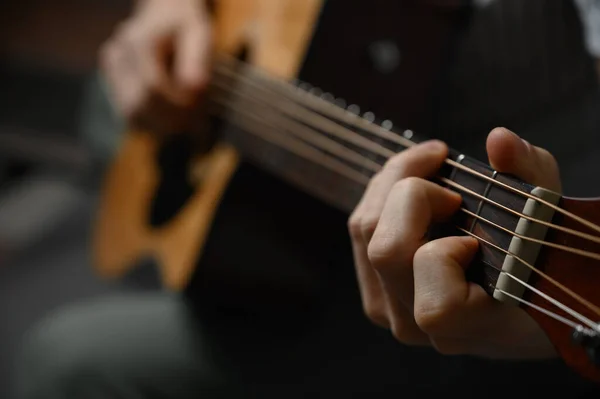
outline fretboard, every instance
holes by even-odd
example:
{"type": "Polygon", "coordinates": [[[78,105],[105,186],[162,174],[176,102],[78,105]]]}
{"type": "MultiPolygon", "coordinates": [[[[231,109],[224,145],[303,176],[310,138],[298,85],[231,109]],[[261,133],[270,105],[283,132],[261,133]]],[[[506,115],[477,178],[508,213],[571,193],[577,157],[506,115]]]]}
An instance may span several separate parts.
{"type": "MultiPolygon", "coordinates": [[[[360,199],[370,179],[389,157],[406,149],[406,145],[373,133],[378,131],[368,127],[386,128],[384,133],[397,135],[412,144],[421,140],[410,131],[394,128],[390,121],[375,121],[369,113],[351,116],[362,123],[348,123],[353,120],[339,117],[339,107],[331,103],[337,112],[330,112],[325,108],[306,106],[306,99],[295,101],[293,96],[275,95],[276,90],[253,99],[251,93],[252,87],[237,86],[226,113],[222,114],[226,123],[222,133],[223,138],[236,146],[245,158],[304,191],[347,213],[352,211],[360,199]]],[[[518,216],[497,205],[520,212],[524,209],[527,198],[462,169],[446,164],[437,175],[456,184],[448,186],[463,196],[463,210],[448,224],[434,228],[436,235],[461,234],[455,227],[469,231],[507,251],[519,220],[518,216]]],[[[506,255],[494,247],[482,245],[477,264],[483,267],[471,268],[471,279],[481,284],[490,294],[493,290],[506,255]]],[[[534,187],[509,176],[496,173],[489,166],[452,150],[449,158],[472,171],[485,175],[523,192],[530,193],[534,187]]],[[[350,106],[347,113],[357,113],[357,106],[350,106]]],[[[314,92],[301,94],[299,96],[313,96],[314,92]]]]}

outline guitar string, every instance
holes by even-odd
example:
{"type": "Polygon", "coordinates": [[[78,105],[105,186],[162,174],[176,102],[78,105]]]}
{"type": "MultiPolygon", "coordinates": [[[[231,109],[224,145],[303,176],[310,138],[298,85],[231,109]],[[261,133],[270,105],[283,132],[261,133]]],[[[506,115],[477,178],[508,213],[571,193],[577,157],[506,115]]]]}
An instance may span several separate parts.
{"type": "MultiPolygon", "coordinates": [[[[347,147],[340,144],[326,137],[307,126],[293,120],[287,120],[276,113],[267,111],[266,115],[261,108],[260,119],[266,121],[272,126],[279,129],[284,129],[289,133],[317,146],[319,148],[324,149],[328,152],[375,173],[380,170],[382,165],[359,153],[353,151],[347,147]]],[[[468,210],[464,208],[459,209],[470,216],[482,221],[515,237],[529,241],[596,260],[600,260],[600,254],[525,236],[512,231],[468,210]]],[[[246,115],[247,117],[254,118],[258,113],[249,109],[250,104],[245,103],[238,103],[239,107],[236,111],[246,115]]],[[[230,108],[235,107],[234,103],[222,99],[217,97],[213,100],[230,108]]],[[[522,217],[526,215],[508,208],[505,210],[515,212],[516,215],[522,217]]],[[[459,189],[465,187],[449,181],[459,189]]],[[[475,195],[480,195],[469,190],[468,194],[475,195]]]]}
{"type": "MultiPolygon", "coordinates": [[[[600,315],[600,308],[597,307],[557,281],[539,270],[528,263],[524,263],[524,265],[563,291],[583,305],[597,314],[600,315]]],[[[235,108],[235,111],[248,117],[264,123],[269,120],[268,113],[260,112],[256,109],[248,109],[248,106],[244,107],[237,103],[237,107],[233,104],[228,104],[231,109],[235,108]]],[[[508,229],[504,228],[511,235],[535,242],[539,242],[544,245],[555,246],[550,244],[554,244],[541,240],[531,239],[528,237],[516,234],[508,229]]],[[[293,130],[286,126],[285,122],[281,125],[277,125],[271,121],[271,126],[276,129],[283,129],[288,133],[293,130]]],[[[568,247],[560,245],[558,249],[565,249],[570,252],[568,247]]],[[[302,136],[302,132],[296,132],[296,136],[302,136]]],[[[579,254],[581,252],[586,252],[584,251],[578,250],[573,252],[579,254]]],[[[487,219],[480,217],[483,220],[487,221],[487,219]]],[[[356,155],[360,156],[362,155],[358,154],[356,155]]],[[[354,169],[348,168],[348,169],[352,170],[354,169]]],[[[502,226],[496,225],[496,226],[500,227],[502,226]]],[[[317,148],[322,149],[317,146],[317,148]]]]}
{"type": "MultiPolygon", "coordinates": [[[[305,124],[312,125],[334,136],[345,140],[365,150],[371,151],[387,159],[395,155],[395,152],[367,138],[328,119],[316,118],[318,115],[302,108],[296,111],[300,113],[298,118],[303,120],[305,124]]],[[[522,213],[493,201],[486,197],[472,191],[448,179],[440,178],[445,183],[468,194],[521,218],[549,227],[580,238],[600,244],[600,238],[589,234],[541,220],[522,213]]],[[[254,94],[232,87],[225,83],[214,80],[214,85],[222,89],[230,91],[242,96],[251,97],[269,106],[274,105],[291,118],[296,118],[293,111],[286,108],[284,104],[259,97],[254,94]]],[[[597,256],[594,253],[592,257],[597,256]]]]}
{"type": "MultiPolygon", "coordinates": [[[[497,291],[510,298],[517,301],[538,311],[545,314],[550,317],[574,329],[578,329],[580,326],[579,324],[557,314],[531,302],[523,299],[517,296],[507,292],[501,289],[497,289],[497,291]]],[[[503,274],[508,274],[503,272],[503,274]]]]}
{"type": "MultiPolygon", "coordinates": [[[[577,318],[578,320],[594,329],[599,329],[600,325],[594,322],[588,318],[576,312],[562,303],[521,280],[508,273],[503,271],[495,266],[491,267],[514,279],[527,288],[539,295],[564,311],[577,318]]],[[[457,227],[457,229],[483,243],[512,257],[532,270],[537,272],[537,269],[528,262],[497,245],[463,228],[457,227]]]]}
{"type": "MultiPolygon", "coordinates": [[[[232,58],[228,58],[228,63],[235,62],[240,66],[250,72],[250,76],[232,71],[239,78],[244,79],[256,88],[265,91],[266,87],[260,83],[268,82],[280,89],[284,90],[284,94],[292,102],[300,102],[311,109],[320,111],[332,117],[342,119],[344,122],[401,145],[407,148],[417,144],[406,138],[388,131],[333,104],[320,97],[298,88],[285,81],[271,77],[255,67],[232,58]],[[256,83],[253,79],[258,79],[256,83]]],[[[446,163],[454,167],[518,194],[539,202],[562,214],[575,220],[600,233],[600,227],[592,222],[565,210],[547,201],[492,178],[450,159],[446,159],[446,163]]],[[[226,73],[232,73],[231,69],[226,73]]]]}
{"type": "MultiPolygon", "coordinates": [[[[501,289],[496,289],[501,293],[512,299],[517,301],[540,312],[545,314],[550,317],[574,329],[578,329],[582,327],[581,325],[555,313],[544,308],[531,302],[518,297],[518,296],[512,294],[501,289]]],[[[594,334],[597,332],[591,328],[583,330],[589,334],[594,334]]],[[[508,275],[508,274],[504,272],[502,273],[508,275]]]]}
{"type": "MultiPolygon", "coordinates": [[[[305,120],[310,120],[313,124],[317,123],[314,119],[318,119],[318,127],[323,130],[342,138],[345,136],[350,137],[353,144],[359,145],[363,145],[369,149],[386,158],[392,157],[395,153],[387,148],[360,135],[330,120],[319,115],[299,107],[299,109],[295,109],[296,113],[300,112],[300,117],[305,120]]],[[[535,219],[526,215],[517,215],[533,222],[541,224],[590,241],[600,244],[600,238],[589,234],[540,220],[535,219]]],[[[290,116],[294,117],[293,112],[288,109],[284,108],[284,105],[276,101],[269,101],[259,97],[259,100],[265,102],[270,105],[274,104],[279,108],[290,116]]],[[[516,215],[514,210],[505,207],[504,210],[516,215]]],[[[486,198],[479,198],[489,203],[491,202],[486,198]]],[[[216,85],[223,85],[217,80],[216,85]]],[[[387,131],[395,137],[397,135],[387,131]]],[[[225,88],[231,90],[231,86],[225,88]]],[[[244,95],[255,95],[247,93],[244,95]]]]}
{"type": "MultiPolygon", "coordinates": [[[[254,123],[249,123],[242,119],[236,118],[234,123],[238,123],[242,127],[252,133],[275,144],[281,143],[299,155],[304,156],[308,154],[310,158],[327,168],[330,168],[331,163],[323,162],[328,158],[324,158],[323,153],[317,151],[312,147],[304,144],[301,140],[285,138],[279,131],[270,133],[265,128],[264,120],[257,116],[254,123]],[[311,154],[310,150],[314,150],[311,154]]],[[[560,307],[573,317],[597,331],[600,327],[598,325],[579,313],[533,287],[535,293],[542,296],[543,298],[560,307]]],[[[515,255],[482,239],[476,235],[473,235],[477,238],[497,249],[502,250],[522,263],[536,271],[537,269],[515,255]]],[[[355,181],[365,185],[369,180],[366,176],[362,175],[365,179],[356,179],[355,181]]],[[[530,287],[527,283],[511,275],[518,283],[523,285],[527,288],[530,287]]],[[[559,321],[561,316],[548,310],[547,312],[553,313],[559,321]]],[[[508,274],[505,271],[501,273],[508,274]]]]}
{"type": "MultiPolygon", "coordinates": [[[[416,143],[399,135],[393,133],[364,119],[352,114],[320,97],[310,94],[287,82],[270,76],[254,66],[237,60],[231,57],[224,56],[221,63],[217,63],[217,70],[246,81],[263,92],[267,89],[264,83],[269,83],[277,89],[277,94],[284,94],[291,101],[295,103],[300,102],[312,109],[316,109],[330,116],[341,120],[355,127],[366,130],[370,133],[401,145],[407,148],[415,145],[416,143]],[[250,76],[235,71],[235,65],[248,71],[250,76]],[[307,95],[298,95],[303,93],[307,95]]],[[[499,181],[451,159],[446,159],[445,162],[451,166],[505,189],[538,202],[578,222],[595,231],[600,233],[600,227],[592,222],[532,194],[511,186],[503,182],[499,181]]]]}
{"type": "MultiPolygon", "coordinates": [[[[317,146],[347,161],[376,173],[380,170],[382,165],[359,153],[355,152],[350,149],[319,133],[307,126],[293,120],[287,120],[276,113],[267,111],[267,114],[261,108],[260,118],[276,128],[280,129],[284,129],[289,133],[317,146]],[[264,116],[269,115],[269,119],[264,116]]],[[[553,243],[521,235],[491,221],[462,207],[461,211],[471,216],[487,223],[505,232],[521,239],[526,240],[596,260],[600,260],[600,254],[595,253],[571,247],[553,243]]],[[[258,113],[248,108],[252,105],[245,103],[238,103],[239,107],[236,111],[246,115],[247,117],[254,118],[258,113]]],[[[216,97],[213,100],[230,108],[235,108],[235,103],[216,97]]],[[[514,212],[517,216],[522,217],[527,216],[509,208],[505,210],[514,212]]],[[[458,189],[465,187],[450,181],[451,183],[461,187],[455,187],[458,189]]],[[[480,195],[469,190],[471,195],[480,195]]]]}

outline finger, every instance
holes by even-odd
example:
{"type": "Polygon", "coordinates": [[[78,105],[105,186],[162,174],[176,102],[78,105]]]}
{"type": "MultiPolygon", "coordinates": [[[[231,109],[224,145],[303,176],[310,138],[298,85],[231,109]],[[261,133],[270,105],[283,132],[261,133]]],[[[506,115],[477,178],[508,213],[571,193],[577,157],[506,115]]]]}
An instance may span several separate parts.
{"type": "Polygon", "coordinates": [[[369,243],[379,220],[381,213],[390,191],[396,182],[409,176],[428,177],[436,173],[441,166],[448,153],[448,147],[440,141],[432,140],[412,147],[391,158],[377,175],[371,180],[361,201],[359,219],[364,240],[369,243]]]}
{"type": "Polygon", "coordinates": [[[367,254],[366,244],[353,244],[353,255],[355,260],[358,282],[364,311],[367,316],[374,324],[386,329],[390,329],[394,337],[401,342],[408,345],[428,345],[430,342],[428,337],[417,326],[411,313],[406,308],[396,309],[392,314],[389,307],[390,299],[382,289],[379,278],[371,266],[367,254]],[[393,314],[393,324],[391,323],[392,315],[393,314]]]}
{"type": "Polygon", "coordinates": [[[394,314],[401,314],[403,305],[412,314],[413,304],[413,258],[418,248],[426,242],[425,236],[431,224],[445,221],[457,211],[461,203],[460,195],[429,181],[417,178],[408,178],[397,183],[388,197],[379,222],[368,248],[368,254],[371,264],[378,274],[385,292],[390,298],[390,311],[394,314]]]}
{"type": "Polygon", "coordinates": [[[208,82],[210,67],[209,62],[211,46],[211,36],[207,24],[184,27],[177,37],[175,63],[174,69],[175,79],[180,88],[193,93],[202,90],[208,82]]]}
{"type": "MultiPolygon", "coordinates": [[[[389,321],[387,317],[387,298],[382,290],[379,278],[372,268],[367,255],[367,247],[378,220],[388,194],[395,182],[408,174],[427,176],[434,174],[440,167],[448,152],[447,147],[441,142],[434,141],[421,144],[406,150],[390,160],[383,169],[370,183],[360,202],[349,219],[348,225],[351,237],[358,278],[365,311],[371,320],[377,324],[389,328],[389,321]]],[[[396,315],[397,322],[393,330],[395,336],[403,342],[423,341],[423,335],[416,326],[407,311],[408,322],[401,324],[397,321],[401,318],[397,310],[396,315]]]]}
{"type": "Polygon", "coordinates": [[[555,350],[542,329],[521,308],[502,304],[491,297],[479,285],[466,281],[465,271],[471,262],[478,249],[478,241],[470,237],[447,237],[429,243],[419,249],[414,258],[414,271],[415,293],[414,315],[417,325],[431,337],[432,344],[442,353],[453,354],[466,354],[498,358],[546,358],[555,356],[555,350]]]}
{"type": "Polygon", "coordinates": [[[352,246],[360,292],[364,311],[368,318],[375,324],[383,328],[390,329],[394,337],[401,342],[408,345],[430,345],[429,339],[417,326],[411,313],[405,308],[397,309],[392,313],[389,306],[391,302],[388,296],[381,287],[381,283],[379,278],[370,264],[367,252],[367,246],[360,236],[354,241],[352,246]],[[391,324],[392,314],[394,322],[391,324]]]}
{"type": "Polygon", "coordinates": [[[176,107],[188,107],[195,97],[188,91],[181,89],[172,75],[171,62],[173,51],[177,51],[176,44],[176,37],[174,29],[171,25],[163,25],[155,23],[152,19],[141,18],[135,22],[125,26],[121,33],[119,41],[122,48],[127,52],[129,61],[140,76],[143,87],[143,91],[146,102],[155,101],[165,101],[176,107]]]}
{"type": "Polygon", "coordinates": [[[131,118],[136,109],[143,100],[143,82],[140,74],[136,72],[135,67],[129,61],[126,53],[120,45],[110,42],[104,46],[101,53],[103,74],[107,81],[111,95],[112,100],[123,117],[127,119],[131,118]]]}
{"type": "Polygon", "coordinates": [[[371,267],[367,254],[367,247],[361,236],[354,239],[352,245],[358,283],[364,312],[371,321],[375,324],[386,329],[390,327],[388,316],[387,303],[380,285],[379,279],[371,267]]]}
{"type": "Polygon", "coordinates": [[[478,241],[470,237],[448,237],[430,242],[419,249],[415,255],[414,262],[414,282],[415,286],[414,305],[414,313],[417,324],[423,331],[433,337],[449,337],[486,336],[479,328],[485,322],[498,304],[479,286],[466,280],[465,271],[478,250],[478,241]]]}
{"type": "Polygon", "coordinates": [[[388,324],[394,338],[406,345],[417,346],[427,346],[431,345],[430,337],[424,332],[420,328],[416,323],[412,312],[406,307],[401,304],[399,304],[397,298],[392,297],[388,291],[383,290],[383,296],[384,296],[387,308],[387,316],[388,324]]]}
{"type": "Polygon", "coordinates": [[[560,193],[561,189],[559,170],[556,160],[549,152],[543,149],[532,145],[518,136],[514,133],[504,128],[496,128],[489,135],[487,141],[487,150],[491,166],[500,172],[514,175],[530,184],[546,188],[560,193]]]}

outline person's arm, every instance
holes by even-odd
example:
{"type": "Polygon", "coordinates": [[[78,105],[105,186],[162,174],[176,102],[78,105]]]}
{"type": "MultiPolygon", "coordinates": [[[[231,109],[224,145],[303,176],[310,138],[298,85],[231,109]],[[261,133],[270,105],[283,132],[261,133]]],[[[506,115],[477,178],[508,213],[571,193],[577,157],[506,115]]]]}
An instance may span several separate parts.
{"type": "Polygon", "coordinates": [[[132,16],[122,23],[103,47],[100,54],[101,68],[110,88],[111,98],[118,111],[130,125],[161,133],[170,133],[184,129],[187,121],[199,102],[199,98],[209,79],[209,60],[212,41],[210,20],[206,0],[136,0],[132,16]]]}
{"type": "Polygon", "coordinates": [[[599,78],[600,80],[600,0],[575,0],[575,4],[577,5],[584,28],[586,45],[591,55],[595,58],[599,78]]]}

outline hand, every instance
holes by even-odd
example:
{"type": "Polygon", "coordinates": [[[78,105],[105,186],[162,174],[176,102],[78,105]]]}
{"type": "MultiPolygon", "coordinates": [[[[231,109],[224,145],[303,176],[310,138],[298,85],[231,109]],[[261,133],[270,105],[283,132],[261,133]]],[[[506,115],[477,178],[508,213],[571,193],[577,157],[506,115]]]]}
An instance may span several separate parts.
{"type": "MultiPolygon", "coordinates": [[[[491,298],[480,286],[466,281],[464,272],[478,249],[478,241],[471,237],[449,237],[427,242],[424,238],[431,224],[445,221],[459,209],[461,204],[460,195],[425,179],[435,175],[447,156],[448,150],[444,143],[431,141],[413,147],[393,157],[371,181],[361,201],[349,219],[349,227],[364,309],[367,315],[374,323],[389,329],[400,342],[410,345],[431,345],[442,354],[461,354],[497,358],[543,358],[556,356],[555,350],[538,325],[520,308],[504,305],[491,298]]],[[[560,190],[558,167],[553,157],[546,151],[528,144],[509,130],[498,128],[488,136],[487,147],[490,164],[498,171],[512,174],[530,183],[556,191],[560,190]]]]}
{"type": "Polygon", "coordinates": [[[201,91],[205,88],[209,77],[209,59],[211,47],[211,27],[205,0],[140,0],[132,17],[121,25],[103,47],[101,51],[101,62],[116,108],[130,124],[157,132],[174,132],[185,127],[198,105],[201,91]]]}

